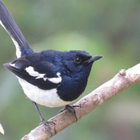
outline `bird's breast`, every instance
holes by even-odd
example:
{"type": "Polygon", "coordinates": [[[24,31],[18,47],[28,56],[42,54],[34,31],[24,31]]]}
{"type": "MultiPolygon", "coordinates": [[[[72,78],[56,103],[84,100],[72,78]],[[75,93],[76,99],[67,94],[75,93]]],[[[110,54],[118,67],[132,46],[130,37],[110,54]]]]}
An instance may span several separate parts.
{"type": "Polygon", "coordinates": [[[73,101],[77,99],[84,91],[86,87],[87,83],[87,79],[83,78],[82,80],[82,78],[78,78],[76,77],[72,78],[67,76],[63,76],[62,79],[63,79],[62,82],[58,88],[58,94],[61,99],[65,101],[73,101]]]}
{"type": "Polygon", "coordinates": [[[20,78],[18,78],[21,85],[23,89],[25,94],[26,94],[29,99],[37,103],[38,104],[48,107],[58,107],[67,105],[71,103],[72,102],[65,101],[61,99],[57,93],[57,89],[56,88],[48,90],[44,90],[39,88],[35,86],[20,78]]]}

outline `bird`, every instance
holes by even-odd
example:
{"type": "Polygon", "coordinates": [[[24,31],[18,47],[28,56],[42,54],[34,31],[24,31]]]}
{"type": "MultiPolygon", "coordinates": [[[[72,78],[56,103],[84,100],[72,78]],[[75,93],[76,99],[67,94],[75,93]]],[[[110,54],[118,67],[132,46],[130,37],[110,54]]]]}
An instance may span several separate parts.
{"type": "Polygon", "coordinates": [[[13,73],[15,74],[26,96],[31,100],[35,107],[38,112],[41,122],[49,128],[49,122],[44,119],[39,109],[37,104],[51,108],[65,106],[64,109],[73,110],[74,114],[75,114],[76,120],[78,119],[75,111],[73,107],[69,105],[78,98],[84,91],[86,87],[93,63],[103,57],[100,55],[91,56],[88,52],[79,50],[72,50],[63,52],[54,50],[47,50],[39,52],[34,52],[22,33],[18,26],[14,20],[10,13],[1,0],[0,1],[0,22],[1,26],[5,29],[11,38],[16,48],[16,53],[17,59],[11,62],[5,63],[4,66],[13,73]]]}

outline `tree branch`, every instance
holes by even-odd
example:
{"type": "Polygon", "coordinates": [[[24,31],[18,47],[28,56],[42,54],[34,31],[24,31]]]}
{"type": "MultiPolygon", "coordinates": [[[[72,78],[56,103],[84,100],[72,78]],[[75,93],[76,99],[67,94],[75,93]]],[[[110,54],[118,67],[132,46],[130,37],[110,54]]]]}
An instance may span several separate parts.
{"type": "MultiPolygon", "coordinates": [[[[79,105],[81,107],[77,107],[75,108],[77,115],[78,119],[80,119],[93,110],[109,99],[113,97],[122,91],[139,82],[140,82],[140,62],[139,64],[127,70],[122,70],[110,80],[96,89],[92,92],[78,101],[75,105],[79,105]]],[[[75,122],[75,118],[70,112],[66,111],[63,112],[55,116],[48,121],[53,121],[55,124],[52,123],[50,126],[52,130],[53,136],[57,134],[59,132],[75,122]]],[[[47,140],[52,137],[49,131],[42,125],[40,125],[33,130],[27,135],[22,138],[22,140],[47,140]]]]}

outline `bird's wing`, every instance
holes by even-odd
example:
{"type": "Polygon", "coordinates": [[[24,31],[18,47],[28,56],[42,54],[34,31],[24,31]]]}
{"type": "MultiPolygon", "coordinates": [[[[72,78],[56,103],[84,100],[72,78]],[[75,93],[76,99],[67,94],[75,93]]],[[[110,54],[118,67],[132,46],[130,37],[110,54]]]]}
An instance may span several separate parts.
{"type": "Polygon", "coordinates": [[[26,40],[22,33],[17,25],[9,12],[2,2],[1,0],[0,1],[0,22],[1,26],[5,29],[10,36],[16,48],[16,54],[18,58],[22,56],[26,56],[26,55],[34,53],[30,46],[26,40]]]}
{"type": "Polygon", "coordinates": [[[4,64],[4,66],[20,78],[23,79],[29,83],[34,85],[40,88],[41,89],[50,89],[58,87],[62,81],[61,75],[59,71],[56,70],[54,65],[51,63],[43,61],[39,62],[30,62],[26,57],[22,57],[16,60],[11,63],[8,63],[4,64]]]}

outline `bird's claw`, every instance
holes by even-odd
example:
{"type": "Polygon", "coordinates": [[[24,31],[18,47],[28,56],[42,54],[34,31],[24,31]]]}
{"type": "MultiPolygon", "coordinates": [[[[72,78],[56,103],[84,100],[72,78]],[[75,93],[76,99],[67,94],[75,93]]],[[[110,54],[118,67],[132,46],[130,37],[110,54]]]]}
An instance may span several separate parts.
{"type": "Polygon", "coordinates": [[[53,135],[53,134],[52,130],[50,126],[50,124],[54,124],[54,125],[56,124],[52,121],[47,121],[43,118],[41,121],[40,125],[46,126],[44,127],[47,128],[47,129],[50,133],[52,137],[53,135]]]}
{"type": "Polygon", "coordinates": [[[78,119],[77,114],[74,108],[77,107],[82,107],[79,105],[75,105],[69,106],[71,105],[66,105],[63,109],[58,112],[60,113],[66,110],[67,110],[74,115],[74,116],[76,120],[77,123],[78,119]]]}

